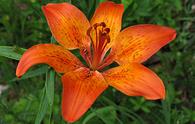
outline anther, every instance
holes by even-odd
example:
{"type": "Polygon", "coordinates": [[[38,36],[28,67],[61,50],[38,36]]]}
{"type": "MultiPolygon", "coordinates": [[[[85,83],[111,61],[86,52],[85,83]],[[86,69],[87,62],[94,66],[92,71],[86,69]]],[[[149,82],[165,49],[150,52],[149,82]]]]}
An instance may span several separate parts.
{"type": "Polygon", "coordinates": [[[106,27],[106,25],[103,21],[102,23],[101,21],[100,26],[105,27],[106,27]]]}
{"type": "Polygon", "coordinates": [[[97,29],[98,25],[99,26],[101,25],[98,23],[96,23],[93,25],[94,29],[97,29]]]}
{"type": "Polygon", "coordinates": [[[110,28],[105,28],[104,31],[108,34],[110,32],[110,28]]]}

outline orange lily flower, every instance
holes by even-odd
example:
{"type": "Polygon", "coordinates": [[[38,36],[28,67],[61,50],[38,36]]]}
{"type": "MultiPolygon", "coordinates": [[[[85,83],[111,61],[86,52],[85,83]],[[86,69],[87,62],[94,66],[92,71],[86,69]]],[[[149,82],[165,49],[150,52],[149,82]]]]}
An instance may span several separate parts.
{"type": "Polygon", "coordinates": [[[73,122],[77,120],[87,111],[97,98],[108,86],[112,86],[125,94],[129,96],[142,96],[149,100],[161,99],[165,99],[165,88],[160,78],[152,71],[141,64],[154,54],[162,47],[168,43],[176,37],[176,33],[175,30],[167,27],[149,24],[144,24],[131,26],[121,31],[121,22],[124,9],[123,5],[107,1],[108,2],[101,3],[95,12],[90,22],[87,19],[83,13],[76,7],[68,3],[52,4],[48,4],[42,7],[44,13],[53,36],[57,40],[60,45],[50,44],[39,44],[32,47],[25,52],[20,60],[15,74],[20,78],[32,65],[43,63],[47,64],[54,68],[56,72],[63,73],[62,80],[63,87],[62,100],[62,114],[64,119],[69,122],[73,122]],[[88,66],[83,65],[81,61],[70,52],[73,49],[80,49],[80,54],[84,59],[88,66]],[[116,62],[120,65],[102,72],[101,70],[113,62],[116,62]],[[109,55],[106,55],[107,51],[111,48],[109,55]]]}

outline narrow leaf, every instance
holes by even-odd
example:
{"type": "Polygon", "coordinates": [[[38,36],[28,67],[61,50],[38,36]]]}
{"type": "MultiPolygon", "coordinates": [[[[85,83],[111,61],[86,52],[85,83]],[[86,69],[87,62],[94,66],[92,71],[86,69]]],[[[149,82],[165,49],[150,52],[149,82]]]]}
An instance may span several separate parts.
{"type": "Polygon", "coordinates": [[[39,109],[35,120],[35,124],[41,124],[41,122],[43,119],[46,113],[50,113],[49,114],[51,117],[53,103],[54,95],[54,82],[55,72],[53,70],[49,70],[46,74],[46,78],[45,87],[43,88],[41,101],[39,109]]]}
{"type": "Polygon", "coordinates": [[[0,46],[0,56],[6,57],[11,59],[18,60],[20,59],[22,55],[25,50],[26,49],[15,47],[17,46],[0,46]]]}
{"type": "Polygon", "coordinates": [[[17,78],[17,77],[9,81],[9,82],[13,82],[18,80],[22,80],[34,77],[41,75],[46,73],[48,69],[48,66],[45,66],[41,67],[37,69],[29,71],[22,76],[21,78],[17,78]]]}
{"type": "Polygon", "coordinates": [[[57,43],[57,42],[53,36],[52,36],[50,40],[52,44],[53,42],[53,44],[57,43]]]}
{"type": "Polygon", "coordinates": [[[106,124],[111,124],[115,123],[116,117],[116,112],[114,107],[113,106],[109,106],[107,107],[101,108],[97,110],[93,110],[93,113],[90,114],[84,119],[83,124],[87,124],[88,121],[97,116],[98,117],[106,124]]]}
{"type": "Polygon", "coordinates": [[[36,114],[35,124],[41,124],[41,122],[43,119],[47,111],[49,105],[46,94],[46,88],[44,87],[42,91],[42,96],[41,101],[37,115],[36,114]]]}
{"type": "Polygon", "coordinates": [[[53,105],[54,93],[54,87],[55,73],[53,70],[50,70],[48,74],[48,80],[45,85],[47,86],[45,86],[46,88],[46,95],[49,102],[49,105],[52,106],[53,105]]]}

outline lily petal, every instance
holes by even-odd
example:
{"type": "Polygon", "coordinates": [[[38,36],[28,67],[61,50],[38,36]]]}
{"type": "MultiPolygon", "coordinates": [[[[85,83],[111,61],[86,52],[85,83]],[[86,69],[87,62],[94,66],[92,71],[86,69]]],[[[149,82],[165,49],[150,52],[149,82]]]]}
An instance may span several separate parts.
{"type": "Polygon", "coordinates": [[[155,53],[162,47],[164,46],[171,41],[176,38],[176,34],[175,30],[167,27],[149,24],[140,24],[142,25],[137,25],[129,27],[120,32],[116,39],[115,43],[112,48],[115,55],[115,60],[121,64],[132,62],[136,62],[141,63],[145,61],[155,53]]]}
{"type": "Polygon", "coordinates": [[[62,104],[62,114],[65,120],[69,122],[73,122],[79,119],[90,107],[94,102],[99,95],[108,87],[108,85],[105,81],[102,75],[97,71],[90,71],[89,69],[85,68],[81,68],[74,71],[64,74],[62,78],[63,85],[62,104]]]}
{"type": "Polygon", "coordinates": [[[105,71],[103,75],[108,84],[114,87],[125,94],[131,96],[142,96],[149,100],[160,99],[164,99],[165,97],[165,88],[162,81],[161,80],[156,74],[147,68],[140,64],[136,63],[130,63],[132,64],[127,64],[113,68],[107,71],[105,71]]]}
{"type": "Polygon", "coordinates": [[[124,6],[121,4],[115,4],[114,2],[108,1],[106,2],[101,3],[97,9],[96,10],[90,22],[91,24],[92,25],[98,23],[104,22],[106,25],[106,27],[110,28],[110,40],[111,42],[107,45],[108,47],[111,46],[112,43],[120,31],[121,30],[122,16],[122,15],[124,11],[124,6]]]}
{"type": "Polygon", "coordinates": [[[52,44],[40,44],[32,47],[25,52],[19,62],[16,72],[17,77],[21,77],[30,67],[37,64],[44,63],[49,65],[53,67],[57,72],[62,73],[63,73],[74,70],[82,66],[82,64],[72,53],[60,46],[52,44]]]}
{"type": "Polygon", "coordinates": [[[87,30],[90,26],[90,24],[85,15],[78,9],[74,6],[70,4],[66,3],[62,3],[58,4],[47,4],[47,5],[42,7],[42,9],[44,13],[51,31],[53,36],[54,36],[57,41],[66,48],[71,49],[83,47],[83,46],[86,47],[86,45],[89,45],[89,39],[86,34],[87,32],[87,30]]]}

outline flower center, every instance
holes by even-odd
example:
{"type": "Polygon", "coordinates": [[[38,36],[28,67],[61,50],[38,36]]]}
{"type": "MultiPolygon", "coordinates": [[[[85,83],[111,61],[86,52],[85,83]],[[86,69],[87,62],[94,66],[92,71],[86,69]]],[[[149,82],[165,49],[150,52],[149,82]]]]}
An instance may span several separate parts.
{"type": "MultiPolygon", "coordinates": [[[[91,69],[95,70],[99,69],[97,68],[102,64],[106,51],[107,53],[106,48],[107,45],[110,41],[110,37],[109,35],[110,29],[105,26],[107,25],[103,22],[99,23],[97,23],[95,24],[87,30],[87,35],[90,37],[91,41],[91,47],[89,51],[90,51],[90,56],[86,57],[86,55],[84,57],[87,62],[89,65],[91,69]]],[[[84,56],[84,54],[88,54],[89,54],[87,50],[86,49],[82,51],[84,56]]]]}

